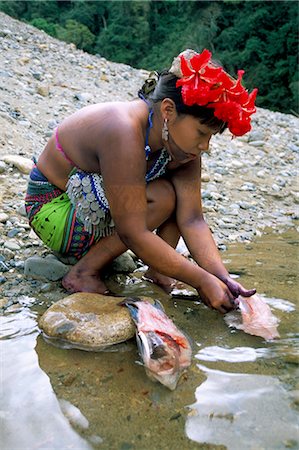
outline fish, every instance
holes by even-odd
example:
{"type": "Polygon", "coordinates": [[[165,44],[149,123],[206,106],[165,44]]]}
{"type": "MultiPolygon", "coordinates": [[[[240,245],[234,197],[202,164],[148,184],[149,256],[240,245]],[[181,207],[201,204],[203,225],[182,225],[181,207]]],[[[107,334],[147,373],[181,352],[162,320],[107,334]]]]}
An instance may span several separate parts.
{"type": "Polygon", "coordinates": [[[130,312],[132,318],[136,326],[136,337],[138,349],[144,365],[147,376],[153,381],[157,381],[171,390],[175,390],[181,376],[191,364],[192,349],[190,341],[184,333],[178,329],[174,323],[165,313],[162,304],[156,299],[153,305],[147,301],[143,301],[137,297],[130,297],[123,300],[121,304],[127,306],[130,312]]]}
{"type": "Polygon", "coordinates": [[[273,315],[270,308],[264,300],[256,294],[247,298],[240,296],[237,298],[236,303],[241,313],[242,323],[234,326],[239,329],[240,329],[249,334],[259,336],[266,340],[270,340],[280,337],[277,329],[279,321],[278,318],[273,315]]]}

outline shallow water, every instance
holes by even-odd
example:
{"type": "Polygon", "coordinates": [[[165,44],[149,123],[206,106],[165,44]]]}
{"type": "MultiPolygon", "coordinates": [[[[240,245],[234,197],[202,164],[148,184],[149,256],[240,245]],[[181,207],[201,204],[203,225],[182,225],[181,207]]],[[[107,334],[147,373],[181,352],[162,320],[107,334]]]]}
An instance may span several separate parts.
{"type": "Polygon", "coordinates": [[[299,448],[299,427],[298,338],[298,236],[293,230],[283,234],[269,234],[249,245],[232,244],[222,256],[230,272],[239,276],[239,280],[248,288],[255,287],[270,305],[274,314],[280,319],[280,338],[271,343],[228,327],[222,316],[191,299],[172,299],[155,286],[141,280],[139,272],[132,278],[117,276],[108,286],[121,295],[146,295],[161,300],[168,314],[193,340],[193,363],[174,393],[150,381],[138,361],[137,349],[134,341],[123,344],[108,352],[95,353],[57,348],[45,342],[39,332],[36,319],[47,307],[35,298],[21,297],[19,307],[9,308],[1,318],[1,387],[0,436],[2,450],[75,449],[159,450],[178,449],[209,449],[250,450],[299,448]]]}

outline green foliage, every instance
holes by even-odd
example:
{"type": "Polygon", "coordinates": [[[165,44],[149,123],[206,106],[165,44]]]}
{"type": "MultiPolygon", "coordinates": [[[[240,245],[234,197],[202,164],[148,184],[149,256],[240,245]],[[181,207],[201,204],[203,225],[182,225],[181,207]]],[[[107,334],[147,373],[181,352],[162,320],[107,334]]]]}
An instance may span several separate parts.
{"type": "Polygon", "coordinates": [[[44,31],[48,34],[54,37],[56,37],[57,36],[56,31],[57,31],[57,27],[54,23],[50,22],[49,23],[46,19],[38,17],[39,18],[32,19],[30,22],[31,25],[44,31]]]}
{"type": "Polygon", "coordinates": [[[169,67],[173,57],[185,48],[193,48],[198,51],[207,48],[211,50],[215,59],[220,60],[231,74],[236,75],[238,69],[243,68],[246,72],[244,76],[247,88],[259,87],[259,93],[257,102],[259,106],[287,112],[297,111],[298,107],[298,6],[297,2],[290,0],[274,1],[244,0],[200,1],[169,0],[159,1],[154,0],[132,1],[46,0],[37,1],[0,1],[0,10],[16,18],[26,21],[60,39],[75,43],[77,47],[92,53],[98,53],[108,59],[129,64],[135,67],[159,70],[169,67]]]}
{"type": "Polygon", "coordinates": [[[67,42],[74,43],[77,47],[86,51],[91,51],[95,40],[95,36],[91,33],[88,27],[72,19],[66,20],[65,27],[57,26],[56,31],[57,38],[67,42]]]}

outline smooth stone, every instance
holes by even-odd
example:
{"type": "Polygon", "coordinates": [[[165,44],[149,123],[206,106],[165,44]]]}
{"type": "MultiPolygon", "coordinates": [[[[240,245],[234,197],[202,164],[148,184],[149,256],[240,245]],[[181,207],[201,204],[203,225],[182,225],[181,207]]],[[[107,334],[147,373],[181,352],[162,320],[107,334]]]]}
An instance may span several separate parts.
{"type": "MultiPolygon", "coordinates": [[[[18,214],[22,216],[23,217],[27,217],[26,210],[24,202],[21,206],[19,206],[17,210],[18,214]]],[[[22,226],[24,226],[23,224],[22,226]]]]}
{"type": "Polygon", "coordinates": [[[48,128],[52,130],[57,127],[58,124],[56,120],[55,119],[51,119],[48,123],[48,128]]]}
{"type": "Polygon", "coordinates": [[[90,93],[86,92],[82,92],[82,93],[75,94],[74,98],[82,102],[87,102],[92,100],[93,99],[93,95],[90,93]]]}
{"type": "Polygon", "coordinates": [[[9,216],[5,213],[0,213],[0,223],[6,223],[9,218],[9,216]]]}
{"type": "Polygon", "coordinates": [[[22,231],[18,228],[13,228],[13,229],[8,231],[7,236],[10,238],[12,238],[19,234],[22,231]]]}
{"type": "Polygon", "coordinates": [[[249,142],[251,146],[258,147],[263,147],[265,145],[265,141],[261,140],[256,140],[258,141],[251,141],[249,142]]]}
{"type": "Polygon", "coordinates": [[[39,85],[38,87],[37,85],[36,91],[38,94],[44,97],[45,97],[49,96],[50,90],[49,86],[47,85],[39,85]]]}
{"type": "Polygon", "coordinates": [[[264,141],[265,135],[263,131],[257,130],[249,133],[248,138],[248,142],[257,141],[264,141]]]}
{"type": "Polygon", "coordinates": [[[45,278],[51,281],[57,281],[63,278],[68,272],[70,268],[55,258],[43,258],[38,256],[34,256],[29,258],[25,261],[24,270],[24,274],[33,278],[45,278]]]}
{"type": "MultiPolygon", "coordinates": [[[[127,308],[118,304],[126,297],[114,297],[91,293],[75,293],[53,304],[42,316],[39,321],[39,325],[46,337],[53,338],[48,342],[67,344],[63,347],[77,348],[92,351],[99,351],[106,347],[126,341],[134,336],[136,329],[129,312],[127,308]]],[[[151,301],[144,297],[141,299],[151,301]]]]}
{"type": "Polygon", "coordinates": [[[215,173],[214,176],[214,182],[215,180],[218,184],[219,183],[223,181],[223,176],[219,173],[215,173]]]}
{"type": "Polygon", "coordinates": [[[204,182],[209,182],[210,180],[210,175],[207,173],[202,173],[201,176],[201,181],[204,182]]]}
{"type": "Polygon", "coordinates": [[[121,273],[130,273],[137,269],[137,265],[131,255],[126,252],[125,252],[114,260],[111,265],[111,267],[114,272],[121,273]]]}
{"type": "Polygon", "coordinates": [[[5,272],[9,271],[9,268],[4,262],[0,261],[0,272],[5,272]]]}
{"type": "Polygon", "coordinates": [[[25,174],[29,174],[33,166],[33,162],[31,159],[25,158],[21,156],[15,155],[6,155],[2,157],[2,160],[6,163],[10,164],[16,167],[21,172],[25,174]]]}
{"type": "Polygon", "coordinates": [[[25,266],[25,262],[21,260],[19,261],[15,261],[14,263],[14,267],[17,269],[21,269],[23,270],[25,266]]]}
{"type": "Polygon", "coordinates": [[[5,172],[7,168],[7,166],[4,161],[0,161],[0,174],[5,172]]]}
{"type": "Polygon", "coordinates": [[[20,245],[17,243],[13,241],[6,241],[4,244],[4,248],[5,248],[12,251],[17,251],[21,249],[20,245]]]}

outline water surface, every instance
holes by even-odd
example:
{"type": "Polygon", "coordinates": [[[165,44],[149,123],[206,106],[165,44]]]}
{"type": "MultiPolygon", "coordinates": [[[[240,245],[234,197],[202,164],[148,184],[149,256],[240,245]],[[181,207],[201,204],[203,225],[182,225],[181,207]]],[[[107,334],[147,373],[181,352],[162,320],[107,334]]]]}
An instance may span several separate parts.
{"type": "Polygon", "coordinates": [[[132,277],[118,276],[110,281],[109,288],[122,295],[147,295],[162,301],[168,315],[193,339],[193,358],[192,365],[174,392],[150,381],[141,365],[134,340],[119,346],[112,351],[95,353],[57,348],[45,342],[38,329],[37,320],[49,304],[39,296],[32,298],[22,297],[19,304],[5,311],[1,318],[1,396],[0,427],[2,450],[49,450],[84,449],[148,450],[189,449],[272,450],[299,447],[298,407],[299,399],[298,364],[298,236],[293,230],[283,234],[267,234],[251,245],[234,244],[222,255],[229,271],[239,277],[239,281],[248,288],[255,287],[264,297],[280,321],[280,338],[271,343],[228,327],[220,313],[210,310],[194,299],[172,299],[155,286],[143,281],[139,272],[132,277]]]}

